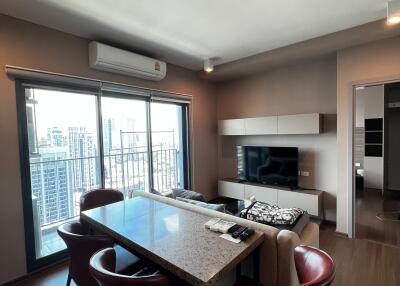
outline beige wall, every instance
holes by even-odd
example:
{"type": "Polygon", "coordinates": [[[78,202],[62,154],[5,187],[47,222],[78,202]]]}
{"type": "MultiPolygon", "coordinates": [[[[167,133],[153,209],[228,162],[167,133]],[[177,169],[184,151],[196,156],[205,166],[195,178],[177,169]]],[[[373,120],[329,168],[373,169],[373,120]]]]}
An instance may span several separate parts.
{"type": "Polygon", "coordinates": [[[4,70],[5,64],[107,80],[135,85],[191,94],[194,98],[192,141],[194,172],[193,176],[195,189],[210,198],[216,196],[217,162],[217,140],[216,133],[217,127],[215,90],[213,85],[199,79],[194,72],[168,64],[167,77],[160,82],[154,82],[100,72],[92,70],[88,67],[87,40],[54,30],[35,25],[6,16],[0,15],[0,146],[0,229],[2,229],[2,237],[0,247],[0,284],[6,281],[25,274],[25,261],[24,234],[19,164],[17,124],[15,89],[14,82],[6,77],[4,70]]]}
{"type": "Polygon", "coordinates": [[[353,95],[353,85],[358,84],[368,84],[391,80],[400,80],[400,37],[396,37],[342,50],[337,53],[337,104],[338,118],[337,122],[338,130],[337,142],[338,154],[338,182],[337,205],[337,231],[351,234],[351,228],[352,214],[351,210],[352,196],[352,186],[351,182],[352,170],[352,141],[353,95]]]}
{"type": "Polygon", "coordinates": [[[221,83],[217,86],[218,102],[218,119],[223,119],[264,116],[280,114],[288,114],[311,113],[317,112],[325,114],[324,133],[319,135],[271,136],[219,136],[218,158],[219,166],[219,178],[234,177],[236,173],[235,145],[292,146],[300,147],[299,164],[299,169],[310,172],[310,177],[300,177],[299,183],[301,187],[319,189],[326,192],[325,199],[326,219],[336,221],[336,192],[337,188],[336,135],[336,55],[329,57],[301,65],[279,69],[271,72],[229,82],[221,83]]]}

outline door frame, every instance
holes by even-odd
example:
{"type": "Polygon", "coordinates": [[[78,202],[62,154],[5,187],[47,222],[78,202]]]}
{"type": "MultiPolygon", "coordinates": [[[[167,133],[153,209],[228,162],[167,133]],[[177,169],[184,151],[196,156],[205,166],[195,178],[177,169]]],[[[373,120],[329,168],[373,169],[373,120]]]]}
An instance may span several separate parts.
{"type": "Polygon", "coordinates": [[[36,258],[35,229],[32,204],[32,198],[31,179],[29,161],[30,161],[29,146],[27,127],[26,103],[25,92],[26,87],[23,85],[34,85],[62,90],[69,90],[86,92],[92,94],[97,97],[96,93],[98,93],[97,89],[85,88],[71,84],[66,85],[52,82],[33,80],[17,79],[15,80],[16,102],[17,116],[20,168],[20,172],[22,196],[23,214],[25,238],[25,242],[26,264],[27,272],[31,272],[46,266],[57,262],[68,257],[67,249],[54,253],[44,257],[36,258]]]}
{"type": "Polygon", "coordinates": [[[390,76],[353,81],[348,84],[348,91],[347,102],[349,107],[350,105],[348,116],[349,120],[347,124],[348,141],[347,142],[348,151],[347,162],[348,178],[347,180],[348,200],[347,204],[348,214],[347,220],[348,224],[348,231],[347,236],[350,238],[355,238],[355,197],[356,193],[355,182],[355,171],[354,160],[355,162],[354,153],[355,155],[354,147],[355,137],[356,93],[356,88],[361,87],[366,87],[370,86],[383,85],[393,83],[400,82],[400,75],[394,75],[390,76]]]}

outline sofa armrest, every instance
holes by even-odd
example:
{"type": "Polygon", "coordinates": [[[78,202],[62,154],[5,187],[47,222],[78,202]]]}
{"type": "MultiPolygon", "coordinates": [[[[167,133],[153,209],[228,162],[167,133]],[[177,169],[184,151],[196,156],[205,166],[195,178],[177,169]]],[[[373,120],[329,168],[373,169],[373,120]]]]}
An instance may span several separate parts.
{"type": "Polygon", "coordinates": [[[283,230],[278,233],[277,239],[278,253],[278,285],[293,286],[299,286],[299,280],[297,274],[294,257],[294,249],[301,244],[301,242],[297,234],[291,231],[283,230]]]}

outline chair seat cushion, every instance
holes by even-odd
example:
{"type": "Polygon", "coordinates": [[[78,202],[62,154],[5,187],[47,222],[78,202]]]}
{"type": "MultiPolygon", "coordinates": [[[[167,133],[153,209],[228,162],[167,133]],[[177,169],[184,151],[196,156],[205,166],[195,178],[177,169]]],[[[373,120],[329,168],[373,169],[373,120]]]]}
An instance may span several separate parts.
{"type": "Polygon", "coordinates": [[[143,268],[143,262],[136,256],[122,247],[118,245],[117,244],[114,248],[116,253],[116,268],[115,272],[120,274],[127,275],[131,275],[133,274],[142,268],[143,268]]]}

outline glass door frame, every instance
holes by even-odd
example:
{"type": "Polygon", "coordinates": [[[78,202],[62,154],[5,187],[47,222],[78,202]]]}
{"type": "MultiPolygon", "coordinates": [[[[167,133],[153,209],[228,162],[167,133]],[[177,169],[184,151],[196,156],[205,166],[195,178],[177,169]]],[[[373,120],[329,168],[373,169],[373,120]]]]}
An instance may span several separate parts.
{"type": "MultiPolygon", "coordinates": [[[[183,179],[183,188],[188,190],[192,190],[192,177],[190,139],[190,103],[182,102],[178,100],[161,100],[158,96],[156,100],[151,98],[148,104],[148,117],[149,135],[150,139],[149,144],[151,144],[150,149],[152,147],[152,143],[151,139],[152,135],[151,120],[151,103],[171,104],[182,107],[181,123],[182,121],[182,147],[183,179]]],[[[149,150],[151,164],[149,164],[150,172],[150,176],[151,188],[155,187],[154,186],[153,159],[153,154],[152,149],[149,150]]]]}
{"type": "Polygon", "coordinates": [[[67,249],[39,258],[36,257],[35,229],[32,201],[32,197],[29,144],[28,135],[25,89],[30,87],[45,88],[64,91],[88,93],[96,97],[97,140],[99,148],[98,152],[100,167],[101,187],[105,187],[103,132],[103,127],[101,101],[102,97],[112,97],[130,99],[139,99],[145,101],[146,104],[148,147],[149,188],[153,188],[153,163],[151,137],[152,139],[151,118],[151,102],[167,103],[171,103],[182,106],[182,140],[184,183],[184,189],[191,189],[192,185],[192,177],[190,141],[190,111],[191,107],[190,102],[182,102],[178,100],[153,100],[150,91],[148,91],[149,96],[143,96],[120,92],[107,92],[104,96],[101,86],[97,87],[86,87],[81,85],[69,83],[65,84],[52,81],[16,78],[15,81],[19,152],[20,172],[24,223],[26,264],[28,273],[44,267],[67,259],[68,255],[67,249]]]}
{"type": "Polygon", "coordinates": [[[101,133],[99,133],[101,143],[102,155],[101,163],[102,173],[101,172],[102,178],[102,184],[104,188],[105,184],[106,186],[104,168],[105,170],[104,161],[104,151],[103,124],[102,103],[102,99],[107,98],[111,98],[129,100],[139,100],[144,102],[146,110],[145,112],[146,118],[146,129],[147,129],[146,133],[147,145],[148,159],[149,161],[147,169],[148,169],[148,175],[149,189],[153,188],[153,182],[151,173],[152,171],[152,163],[151,140],[151,122],[149,122],[150,114],[150,95],[146,97],[147,96],[136,95],[130,94],[126,94],[122,92],[108,91],[101,91],[99,109],[100,116],[99,117],[99,125],[101,129],[101,133]]]}
{"type": "MultiPolygon", "coordinates": [[[[33,80],[15,79],[16,93],[16,101],[18,128],[19,154],[20,158],[20,172],[22,196],[23,212],[25,239],[25,243],[26,265],[28,273],[49,265],[54,264],[60,261],[67,259],[68,255],[67,249],[62,250],[43,257],[37,258],[36,252],[35,229],[35,225],[32,201],[32,195],[30,161],[30,157],[27,122],[26,104],[25,89],[33,87],[71,92],[75,93],[80,92],[89,94],[96,97],[96,112],[99,107],[100,94],[98,88],[91,88],[70,84],[61,84],[52,82],[33,80]]],[[[98,155],[102,161],[101,146],[98,155]]],[[[97,112],[96,124],[98,122],[100,114],[97,112]]],[[[97,141],[101,133],[98,133],[97,141]]],[[[98,132],[101,132],[99,125],[98,132]]],[[[102,142],[98,142],[99,146],[102,142]]]]}

